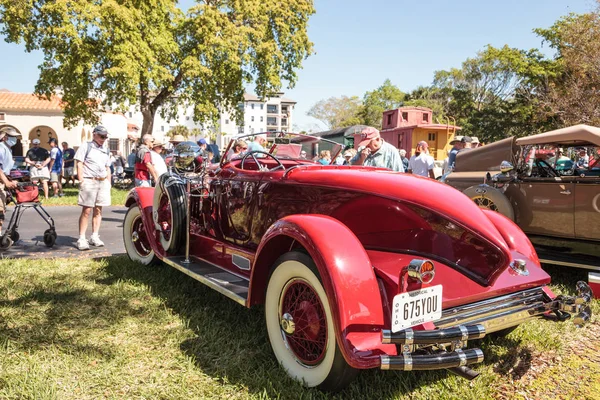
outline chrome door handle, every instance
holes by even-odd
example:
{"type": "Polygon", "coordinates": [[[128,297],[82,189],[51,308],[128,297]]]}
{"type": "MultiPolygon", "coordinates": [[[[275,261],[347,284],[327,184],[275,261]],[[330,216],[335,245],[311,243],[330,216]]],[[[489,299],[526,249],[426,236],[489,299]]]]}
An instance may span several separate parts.
{"type": "Polygon", "coordinates": [[[564,190],[566,191],[561,191],[560,194],[566,195],[570,195],[571,193],[571,191],[569,190],[564,190]]]}

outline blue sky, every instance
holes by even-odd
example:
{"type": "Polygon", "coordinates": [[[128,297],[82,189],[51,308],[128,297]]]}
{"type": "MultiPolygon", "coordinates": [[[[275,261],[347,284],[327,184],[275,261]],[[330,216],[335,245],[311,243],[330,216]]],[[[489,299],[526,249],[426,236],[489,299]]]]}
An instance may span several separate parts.
{"type": "MultiPolygon", "coordinates": [[[[312,105],[324,98],[355,95],[361,97],[367,91],[377,88],[388,78],[405,93],[421,85],[430,85],[434,71],[458,67],[466,58],[471,57],[488,44],[498,47],[505,45],[523,49],[540,48],[550,54],[550,50],[542,47],[541,39],[532,32],[534,28],[551,26],[558,18],[571,12],[582,13],[593,10],[597,3],[593,0],[505,0],[501,1],[479,0],[426,0],[421,2],[401,0],[315,0],[316,13],[309,22],[309,35],[315,46],[316,53],[305,61],[295,88],[291,90],[284,88],[285,96],[297,101],[293,124],[299,129],[319,130],[325,127],[305,114],[312,105]]],[[[0,70],[0,87],[19,92],[32,92],[39,73],[37,67],[42,60],[41,53],[26,53],[23,46],[5,43],[2,39],[0,43],[0,53],[3,61],[0,70]]],[[[193,1],[183,0],[181,6],[186,7],[193,1]]]]}

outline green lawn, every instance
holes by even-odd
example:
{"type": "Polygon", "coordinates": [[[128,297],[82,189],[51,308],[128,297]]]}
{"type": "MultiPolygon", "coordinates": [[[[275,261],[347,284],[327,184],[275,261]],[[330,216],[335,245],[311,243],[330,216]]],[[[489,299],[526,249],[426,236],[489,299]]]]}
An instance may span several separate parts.
{"type": "MultiPolygon", "coordinates": [[[[70,186],[64,189],[64,197],[53,198],[53,192],[51,186],[49,189],[49,194],[50,198],[46,201],[43,197],[43,191],[40,185],[40,199],[43,203],[44,206],[56,206],[77,205],[79,191],[77,187],[74,188],[70,186]]],[[[121,206],[125,204],[125,200],[129,190],[115,189],[114,186],[111,190],[111,201],[112,205],[117,205],[121,206]]]]}
{"type": "MultiPolygon", "coordinates": [[[[261,308],[247,310],[177,271],[165,266],[146,268],[121,256],[97,261],[62,259],[39,261],[0,259],[0,399],[203,399],[208,398],[251,399],[413,399],[560,398],[571,399],[598,398],[600,391],[600,346],[598,341],[600,324],[597,318],[583,329],[576,329],[570,322],[530,321],[503,339],[486,338],[479,343],[487,360],[476,368],[482,375],[471,383],[445,371],[404,373],[374,370],[363,372],[346,391],[335,395],[304,388],[288,378],[276,363],[267,341],[261,308]]],[[[568,292],[573,288],[579,272],[552,270],[558,277],[556,291],[568,292]]],[[[595,313],[600,312],[600,301],[596,300],[593,305],[595,313]]]]}

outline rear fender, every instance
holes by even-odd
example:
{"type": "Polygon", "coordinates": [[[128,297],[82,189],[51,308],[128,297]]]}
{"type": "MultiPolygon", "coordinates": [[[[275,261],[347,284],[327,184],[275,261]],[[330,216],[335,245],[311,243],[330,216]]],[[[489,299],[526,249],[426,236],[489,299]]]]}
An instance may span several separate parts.
{"type": "Polygon", "coordinates": [[[248,305],[262,303],[270,271],[276,258],[292,249],[295,241],[304,247],[316,264],[333,313],[337,341],[348,364],[356,368],[367,368],[379,366],[379,353],[395,353],[395,348],[381,343],[380,332],[384,325],[383,301],[378,283],[369,258],[361,243],[349,228],[336,219],[322,215],[292,215],[284,218],[273,224],[265,234],[258,249],[251,275],[251,284],[248,305]]]}
{"type": "Polygon", "coordinates": [[[148,237],[152,239],[150,245],[157,256],[164,257],[165,253],[157,237],[152,215],[153,207],[154,193],[155,189],[151,187],[138,187],[133,189],[128,193],[125,206],[129,208],[132,204],[137,204],[141,211],[141,217],[148,237]]]}

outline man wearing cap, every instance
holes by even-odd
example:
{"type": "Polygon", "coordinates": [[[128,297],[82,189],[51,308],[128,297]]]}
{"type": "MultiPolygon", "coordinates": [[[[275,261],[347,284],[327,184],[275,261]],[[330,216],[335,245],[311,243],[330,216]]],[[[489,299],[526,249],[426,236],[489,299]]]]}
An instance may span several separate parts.
{"type": "Polygon", "coordinates": [[[82,143],[75,155],[77,176],[80,183],[78,204],[83,208],[79,219],[79,237],[76,246],[79,250],[88,250],[90,245],[98,247],[105,245],[98,236],[102,218],[102,207],[111,205],[111,197],[110,152],[105,143],[109,132],[102,126],[97,126],[93,131],[93,141],[82,143]],[[90,213],[92,209],[92,234],[88,242],[85,236],[87,229],[90,213]]]}
{"type": "Polygon", "coordinates": [[[45,198],[48,199],[48,180],[50,179],[50,175],[48,165],[51,161],[49,152],[40,146],[40,139],[37,138],[32,141],[33,146],[26,154],[25,164],[31,165],[30,170],[30,178],[32,182],[36,184],[41,180],[43,188],[45,198]]]}
{"type": "Polygon", "coordinates": [[[424,141],[420,141],[417,145],[415,152],[415,155],[412,156],[409,161],[408,172],[417,175],[430,178],[435,180],[435,176],[433,171],[434,165],[434,161],[433,157],[428,154],[428,144],[424,141]]]}
{"type": "Polygon", "coordinates": [[[74,162],[75,150],[69,147],[67,142],[62,142],[63,154],[63,176],[65,179],[65,187],[71,180],[74,188],[75,184],[76,173],[74,169],[74,162]]]}
{"type": "Polygon", "coordinates": [[[142,138],[142,143],[139,147],[136,154],[135,171],[135,187],[152,187],[151,176],[155,182],[158,182],[158,175],[152,163],[152,158],[150,153],[153,142],[153,136],[149,134],[144,134],[142,138]]]}
{"type": "Polygon", "coordinates": [[[378,130],[372,127],[366,127],[360,134],[360,141],[358,145],[358,152],[351,162],[352,165],[360,165],[387,168],[397,172],[404,172],[404,168],[399,154],[396,148],[382,139],[378,130]]]}
{"type": "Polygon", "coordinates": [[[476,148],[480,147],[480,143],[477,137],[471,137],[472,141],[471,144],[471,148],[476,148]]]}
{"type": "Polygon", "coordinates": [[[17,142],[17,137],[21,135],[12,127],[4,127],[0,129],[0,234],[1,236],[2,225],[5,219],[6,201],[6,194],[5,189],[13,189],[17,187],[17,183],[9,179],[10,172],[14,164],[14,161],[12,155],[12,148],[17,142]]]}
{"type": "Polygon", "coordinates": [[[51,148],[50,153],[50,157],[51,159],[49,167],[50,171],[50,183],[52,184],[53,192],[53,197],[61,197],[64,195],[61,181],[63,162],[63,155],[62,151],[58,147],[58,142],[56,138],[51,138],[48,143],[49,143],[51,148]]]}

